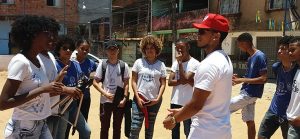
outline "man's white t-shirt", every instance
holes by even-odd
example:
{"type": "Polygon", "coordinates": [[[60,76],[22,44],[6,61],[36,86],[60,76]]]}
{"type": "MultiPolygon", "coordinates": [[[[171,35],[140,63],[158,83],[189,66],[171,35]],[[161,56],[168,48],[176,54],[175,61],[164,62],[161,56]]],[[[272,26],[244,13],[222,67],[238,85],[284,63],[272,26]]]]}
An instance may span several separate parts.
{"type": "Polygon", "coordinates": [[[140,94],[148,100],[152,100],[157,98],[159,93],[160,85],[160,78],[166,78],[166,68],[164,63],[159,60],[152,64],[150,64],[143,58],[141,58],[136,60],[132,68],[132,71],[136,72],[138,74],[137,89],[138,93],[140,94]]]}
{"type": "MultiPolygon", "coordinates": [[[[41,67],[39,69],[25,57],[25,56],[21,54],[17,54],[17,55],[13,57],[8,66],[8,79],[17,80],[22,82],[17,90],[16,95],[21,95],[30,91],[36,88],[47,85],[49,82],[47,77],[41,67]]],[[[35,98],[19,106],[15,107],[12,115],[12,119],[15,120],[41,120],[46,118],[51,115],[50,98],[48,93],[43,93],[35,98]]]]}
{"type": "Polygon", "coordinates": [[[299,91],[300,85],[300,69],[298,69],[294,77],[293,81],[293,85],[291,97],[287,111],[287,116],[288,120],[293,120],[299,116],[300,116],[300,95],[299,91]]]}
{"type": "MultiPolygon", "coordinates": [[[[105,91],[107,91],[113,94],[115,94],[117,87],[118,86],[122,88],[123,88],[124,84],[121,75],[121,71],[120,64],[110,64],[107,60],[107,65],[106,69],[105,76],[103,83],[102,82],[105,91]]],[[[95,77],[95,79],[100,80],[101,80],[103,76],[102,73],[102,63],[105,61],[100,61],[100,62],[96,70],[95,77]]],[[[123,79],[129,79],[129,68],[127,64],[128,63],[125,63],[125,67],[123,79]]],[[[104,96],[101,96],[100,100],[101,104],[102,104],[107,102],[112,103],[112,101],[108,99],[104,96]]]]}
{"type": "MultiPolygon", "coordinates": [[[[171,104],[174,104],[183,106],[188,103],[191,99],[193,94],[193,86],[192,86],[189,84],[179,84],[181,85],[173,86],[171,101],[171,104]]],[[[185,74],[186,74],[190,72],[195,73],[199,64],[199,61],[198,61],[192,57],[187,61],[182,63],[183,69],[185,74]]],[[[179,66],[177,61],[174,61],[171,68],[172,72],[176,73],[175,74],[175,80],[177,80],[180,78],[179,71],[179,66]]]]}
{"type": "Polygon", "coordinates": [[[231,139],[231,135],[230,114],[229,108],[231,96],[232,86],[232,81],[233,69],[232,64],[229,58],[223,50],[216,50],[208,55],[199,65],[194,77],[194,81],[195,83],[194,87],[200,89],[205,90],[211,92],[206,101],[202,109],[196,114],[192,118],[191,131],[190,129],[189,139],[231,139]]]}
{"type": "MultiPolygon", "coordinates": [[[[49,82],[53,82],[57,76],[58,74],[58,73],[55,62],[55,58],[52,53],[48,52],[48,56],[50,57],[47,57],[42,54],[38,54],[37,57],[41,61],[41,65],[43,69],[43,70],[47,76],[49,81],[49,82]]],[[[54,96],[50,97],[50,102],[51,106],[52,106],[57,103],[60,99],[60,96],[58,95],[56,96],[54,96]]],[[[52,114],[58,114],[58,112],[59,106],[55,106],[57,107],[52,108],[52,114]]]]}

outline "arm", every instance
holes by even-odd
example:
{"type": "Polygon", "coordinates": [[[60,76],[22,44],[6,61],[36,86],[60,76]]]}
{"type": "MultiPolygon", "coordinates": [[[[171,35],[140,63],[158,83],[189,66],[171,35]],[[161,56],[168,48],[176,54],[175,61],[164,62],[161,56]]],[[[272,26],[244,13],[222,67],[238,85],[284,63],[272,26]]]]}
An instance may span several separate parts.
{"type": "MultiPolygon", "coordinates": [[[[172,116],[175,118],[176,122],[180,122],[190,118],[202,109],[207,99],[211,92],[209,91],[204,90],[196,88],[195,89],[193,93],[193,96],[190,102],[176,113],[172,116]]],[[[163,123],[164,123],[164,127],[168,129],[173,129],[175,126],[175,124],[172,124],[171,119],[172,117],[170,116],[166,118],[163,123]]]]}
{"type": "Polygon", "coordinates": [[[244,83],[253,84],[263,84],[267,82],[267,71],[265,71],[261,73],[259,77],[255,78],[239,78],[235,75],[233,75],[233,79],[232,80],[234,84],[244,83]]]}
{"type": "Polygon", "coordinates": [[[175,73],[172,71],[169,76],[168,85],[171,86],[176,86],[180,84],[179,80],[175,80],[175,73]]]}
{"type": "Polygon", "coordinates": [[[102,81],[101,83],[98,79],[94,79],[93,84],[93,85],[98,92],[100,92],[100,94],[106,97],[111,100],[113,99],[113,95],[110,94],[105,91],[102,87],[103,86],[102,81]]]}
{"type": "Polygon", "coordinates": [[[123,82],[124,82],[124,87],[123,85],[124,91],[124,97],[122,101],[121,100],[118,106],[119,107],[123,108],[123,106],[124,108],[126,103],[128,96],[129,98],[129,91],[128,93],[129,87],[129,79],[127,78],[125,78],[123,82]]]}
{"type": "Polygon", "coordinates": [[[7,79],[4,86],[3,87],[0,98],[0,110],[4,110],[16,107],[25,103],[29,101],[43,93],[53,93],[62,92],[62,88],[63,84],[62,83],[54,82],[51,83],[46,86],[36,88],[27,93],[17,96],[15,96],[16,93],[21,83],[21,81],[9,79],[7,79]]]}

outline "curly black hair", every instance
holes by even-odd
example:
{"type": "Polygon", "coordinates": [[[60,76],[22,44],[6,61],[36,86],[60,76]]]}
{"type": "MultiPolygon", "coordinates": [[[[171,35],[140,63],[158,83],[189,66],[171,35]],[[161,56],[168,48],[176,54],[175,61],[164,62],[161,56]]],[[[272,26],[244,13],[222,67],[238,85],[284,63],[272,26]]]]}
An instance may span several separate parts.
{"type": "Polygon", "coordinates": [[[75,51],[75,43],[73,39],[65,35],[60,35],[58,38],[58,40],[55,47],[54,52],[55,56],[58,57],[60,56],[59,53],[61,47],[63,47],[63,45],[68,44],[69,44],[70,48],[69,49],[73,51],[74,49],[75,51]]]}
{"type": "Polygon", "coordinates": [[[242,33],[242,34],[238,36],[237,41],[242,42],[247,42],[251,44],[253,44],[252,40],[253,41],[252,35],[249,33],[242,33]]]}
{"type": "Polygon", "coordinates": [[[295,38],[291,39],[289,43],[298,43],[296,44],[300,46],[300,38],[298,37],[293,37],[295,38]]]}
{"type": "Polygon", "coordinates": [[[75,45],[77,49],[81,44],[86,43],[90,46],[91,46],[91,44],[89,40],[85,39],[81,39],[77,40],[75,45]]]}
{"type": "Polygon", "coordinates": [[[291,36],[284,36],[278,41],[277,45],[278,43],[278,46],[283,45],[289,45],[290,41],[295,37],[291,36]]]}
{"type": "Polygon", "coordinates": [[[18,47],[23,51],[27,51],[31,49],[32,42],[36,35],[42,32],[51,30],[52,31],[57,31],[59,30],[59,26],[57,22],[53,19],[52,18],[34,15],[26,15],[24,16],[19,18],[15,20],[16,21],[12,24],[11,33],[10,31],[11,37],[11,41],[14,45],[18,47]],[[51,24],[50,22],[51,20],[51,24]]]}

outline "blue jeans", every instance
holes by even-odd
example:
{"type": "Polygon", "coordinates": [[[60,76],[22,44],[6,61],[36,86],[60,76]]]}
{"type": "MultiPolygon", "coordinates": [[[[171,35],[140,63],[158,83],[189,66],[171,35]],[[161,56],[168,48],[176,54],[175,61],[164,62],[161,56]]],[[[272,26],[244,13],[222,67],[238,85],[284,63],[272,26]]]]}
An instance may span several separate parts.
{"type": "Polygon", "coordinates": [[[9,120],[8,124],[6,125],[5,132],[5,139],[52,139],[52,137],[45,120],[9,120]]]}
{"type": "MultiPolygon", "coordinates": [[[[177,123],[173,129],[172,130],[172,139],[180,139],[180,123],[177,123]]],[[[186,119],[188,120],[183,121],[184,128],[184,132],[186,136],[187,139],[190,131],[191,122],[191,119],[186,119]]],[[[184,106],[173,104],[171,104],[171,108],[173,109],[174,108],[181,108],[184,106]]]]}
{"type": "Polygon", "coordinates": [[[47,119],[47,125],[53,138],[55,139],[56,138],[57,130],[59,125],[59,121],[60,117],[56,116],[49,116],[47,119]]]}
{"type": "MultiPolygon", "coordinates": [[[[75,120],[78,108],[77,105],[77,101],[73,101],[71,105],[70,106],[69,110],[66,111],[63,116],[63,120],[62,117],[59,121],[59,129],[57,134],[57,138],[55,139],[65,139],[66,136],[67,138],[69,134],[69,130],[67,130],[68,124],[64,119],[69,120],[72,123],[74,123],[74,119],[75,120]]],[[[91,130],[89,127],[82,114],[80,112],[78,119],[77,126],[76,124],[76,129],[79,133],[79,139],[89,139],[91,134],[91,130]]]]}
{"type": "MultiPolygon", "coordinates": [[[[132,104],[132,119],[131,128],[130,139],[139,139],[139,134],[142,127],[143,122],[144,118],[144,115],[142,111],[139,107],[135,98],[134,97],[132,104]]],[[[149,117],[148,116],[149,122],[149,128],[147,129],[145,129],[145,139],[151,139],[153,138],[154,128],[156,117],[162,102],[162,98],[158,103],[152,106],[147,107],[147,109],[149,117]]]]}
{"type": "Polygon", "coordinates": [[[291,125],[290,124],[288,132],[288,136],[287,139],[299,139],[300,137],[300,127],[296,127],[291,125]]]}

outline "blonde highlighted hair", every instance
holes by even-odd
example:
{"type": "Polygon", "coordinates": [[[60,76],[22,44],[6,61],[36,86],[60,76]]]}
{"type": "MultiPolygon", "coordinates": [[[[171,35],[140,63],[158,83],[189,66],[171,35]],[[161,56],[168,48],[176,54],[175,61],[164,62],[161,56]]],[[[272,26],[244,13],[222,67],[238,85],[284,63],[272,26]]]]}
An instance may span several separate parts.
{"type": "Polygon", "coordinates": [[[141,40],[139,46],[140,44],[140,49],[144,56],[145,54],[145,49],[147,45],[151,45],[155,47],[156,53],[158,56],[161,53],[163,45],[161,41],[156,37],[152,35],[148,35],[146,36],[141,40]]]}

